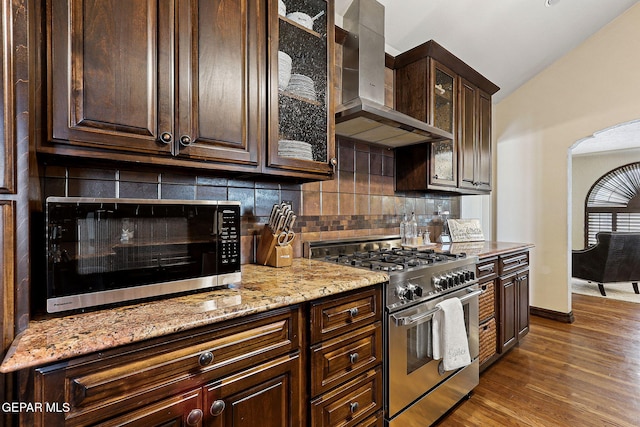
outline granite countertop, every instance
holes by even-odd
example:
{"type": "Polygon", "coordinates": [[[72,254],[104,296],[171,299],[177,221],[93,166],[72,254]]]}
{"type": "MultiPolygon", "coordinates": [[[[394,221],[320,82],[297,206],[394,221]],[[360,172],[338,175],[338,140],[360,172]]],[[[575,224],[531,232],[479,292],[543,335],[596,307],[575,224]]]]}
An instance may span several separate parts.
{"type": "Polygon", "coordinates": [[[334,294],[364,287],[387,281],[387,273],[366,270],[306,259],[294,259],[292,267],[275,268],[250,264],[242,265],[242,282],[237,288],[212,291],[78,314],[31,321],[27,329],[15,339],[0,367],[0,372],[5,373],[38,366],[107,349],[268,310],[312,300],[334,294]]]}

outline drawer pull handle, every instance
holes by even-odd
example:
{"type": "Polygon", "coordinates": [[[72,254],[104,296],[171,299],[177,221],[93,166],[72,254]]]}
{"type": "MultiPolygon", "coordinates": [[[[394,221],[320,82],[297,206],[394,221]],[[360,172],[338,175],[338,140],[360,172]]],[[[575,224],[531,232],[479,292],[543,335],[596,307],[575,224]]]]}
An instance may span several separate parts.
{"type": "Polygon", "coordinates": [[[200,355],[198,362],[201,367],[205,367],[209,365],[213,362],[214,358],[213,352],[207,351],[200,355]]]}
{"type": "Polygon", "coordinates": [[[350,363],[353,364],[357,363],[359,359],[359,355],[356,351],[356,353],[351,353],[349,356],[350,363]]]}
{"type": "Polygon", "coordinates": [[[349,309],[349,313],[351,318],[355,318],[359,313],[359,311],[357,307],[356,307],[349,309]]]}
{"type": "Polygon", "coordinates": [[[225,410],[226,406],[225,402],[222,400],[217,400],[211,405],[210,412],[212,416],[217,416],[221,415],[224,410],[225,410]]]}
{"type": "Polygon", "coordinates": [[[352,402],[349,407],[350,411],[351,414],[355,414],[359,408],[359,406],[358,402],[352,402]]]}
{"type": "Polygon", "coordinates": [[[186,424],[189,426],[196,426],[200,424],[203,418],[203,411],[200,409],[193,409],[188,415],[186,419],[186,424]]]}

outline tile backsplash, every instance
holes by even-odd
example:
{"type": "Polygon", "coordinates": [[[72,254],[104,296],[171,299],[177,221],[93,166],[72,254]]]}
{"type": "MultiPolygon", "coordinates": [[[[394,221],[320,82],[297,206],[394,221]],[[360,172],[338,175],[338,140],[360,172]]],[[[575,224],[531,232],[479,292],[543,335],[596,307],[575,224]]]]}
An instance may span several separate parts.
{"type": "Polygon", "coordinates": [[[44,165],[42,183],[43,197],[56,196],[103,197],[205,200],[236,200],[242,202],[242,263],[253,263],[256,236],[267,221],[273,204],[288,200],[299,217],[294,228],[297,234],[294,244],[295,256],[302,256],[302,242],[374,235],[397,235],[402,214],[415,212],[420,229],[428,228],[433,239],[442,231],[442,221],[437,211],[450,211],[452,218],[459,218],[460,206],[459,197],[431,194],[394,192],[394,152],[385,148],[349,141],[337,140],[338,162],[337,174],[334,180],[301,184],[296,184],[274,181],[259,181],[201,175],[197,173],[153,172],[145,170],[86,168],[75,166],[44,165]]]}

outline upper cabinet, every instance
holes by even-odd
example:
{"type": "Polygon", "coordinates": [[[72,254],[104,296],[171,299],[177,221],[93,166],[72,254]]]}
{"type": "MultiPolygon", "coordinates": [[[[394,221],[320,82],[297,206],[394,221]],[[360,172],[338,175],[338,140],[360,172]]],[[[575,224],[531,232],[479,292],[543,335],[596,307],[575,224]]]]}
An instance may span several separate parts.
{"type": "Polygon", "coordinates": [[[464,194],[487,194],[491,189],[491,97],[499,88],[435,42],[430,41],[394,58],[396,105],[395,109],[455,135],[452,140],[405,147],[396,150],[397,173],[396,190],[443,191],[464,194]]]}
{"type": "Polygon", "coordinates": [[[261,106],[265,90],[260,78],[265,74],[266,55],[260,44],[266,44],[266,12],[263,2],[243,0],[232,2],[217,0],[152,2],[145,0],[108,0],[94,1],[68,0],[48,2],[49,44],[48,52],[50,128],[48,136],[58,144],[130,153],[174,156],[256,166],[259,159],[258,145],[262,141],[265,114],[261,106]]]}
{"type": "Polygon", "coordinates": [[[460,111],[458,135],[459,153],[459,187],[474,192],[489,192],[491,188],[491,96],[473,84],[464,79],[460,79],[459,101],[460,111]]]}
{"type": "Polygon", "coordinates": [[[274,0],[271,4],[273,9],[270,15],[270,83],[269,133],[267,152],[268,167],[294,171],[314,171],[321,174],[331,175],[335,161],[333,79],[335,42],[334,11],[333,1],[317,0],[274,0]]]}
{"type": "Polygon", "coordinates": [[[66,0],[47,2],[47,86],[48,136],[37,145],[41,152],[167,165],[285,175],[310,179],[331,177],[334,152],[329,65],[333,59],[333,3],[322,0],[285,0],[290,11],[299,13],[289,18],[279,15],[276,0],[169,0],[157,2],[145,0],[101,0],[97,1],[66,0]],[[292,61],[289,87],[278,89],[279,50],[287,51],[292,61]],[[312,19],[310,26],[300,20],[302,13],[312,19]],[[280,140],[299,141],[282,146],[278,151],[280,140]],[[308,150],[300,142],[310,143],[311,158],[306,157],[308,150]]]}

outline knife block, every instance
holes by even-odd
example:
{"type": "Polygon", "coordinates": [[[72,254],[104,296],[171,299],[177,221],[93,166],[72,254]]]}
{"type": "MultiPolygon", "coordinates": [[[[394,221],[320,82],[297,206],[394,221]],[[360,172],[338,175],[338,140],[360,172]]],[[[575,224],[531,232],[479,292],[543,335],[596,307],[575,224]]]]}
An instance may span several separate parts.
{"type": "Polygon", "coordinates": [[[293,254],[293,250],[290,244],[285,246],[280,246],[277,241],[277,235],[273,234],[268,226],[264,225],[256,253],[256,264],[267,265],[274,267],[284,267],[292,265],[293,254]]]}

